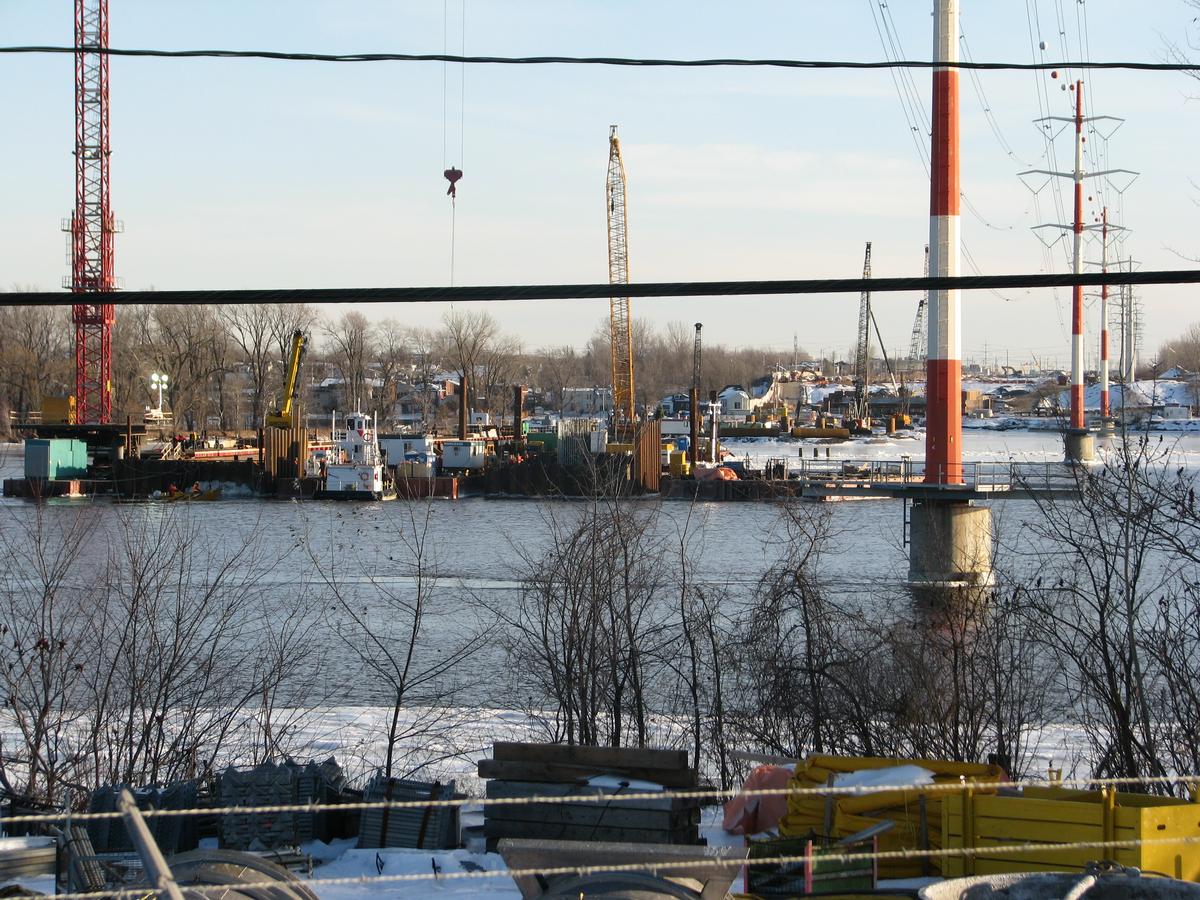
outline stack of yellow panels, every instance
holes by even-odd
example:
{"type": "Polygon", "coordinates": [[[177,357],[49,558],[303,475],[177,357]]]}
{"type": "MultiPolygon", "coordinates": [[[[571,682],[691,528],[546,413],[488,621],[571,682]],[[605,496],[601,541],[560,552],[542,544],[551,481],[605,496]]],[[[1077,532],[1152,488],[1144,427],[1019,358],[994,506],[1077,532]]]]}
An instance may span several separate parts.
{"type": "MultiPolygon", "coordinates": [[[[873,791],[861,794],[799,794],[788,797],[788,812],[780,822],[780,834],[799,837],[811,834],[836,841],[885,820],[892,820],[896,826],[879,837],[879,851],[934,849],[942,848],[942,800],[947,795],[944,790],[929,790],[928,786],[917,786],[910,789],[873,791]]],[[[813,755],[798,767],[788,786],[808,790],[826,788],[840,775],[861,771],[906,766],[918,766],[933,773],[933,784],[959,784],[963,779],[978,786],[996,784],[1005,777],[998,766],[937,760],[813,755]]],[[[901,878],[940,873],[940,859],[915,857],[906,859],[881,860],[879,868],[879,878],[901,878]]]]}

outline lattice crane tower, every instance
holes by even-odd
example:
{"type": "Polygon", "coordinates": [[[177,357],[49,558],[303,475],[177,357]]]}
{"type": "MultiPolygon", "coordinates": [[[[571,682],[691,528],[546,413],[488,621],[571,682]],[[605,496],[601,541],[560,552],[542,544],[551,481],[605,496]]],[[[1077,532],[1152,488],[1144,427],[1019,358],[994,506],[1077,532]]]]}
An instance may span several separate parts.
{"type": "MultiPolygon", "coordinates": [[[[928,290],[922,296],[919,302],[910,338],[908,367],[915,375],[924,375],[927,342],[927,326],[928,290]]],[[[929,277],[929,246],[926,244],[924,252],[924,266],[923,273],[925,277],[929,277]]]]}
{"type": "MultiPolygon", "coordinates": [[[[64,226],[70,235],[72,271],[67,286],[76,295],[106,294],[116,289],[113,258],[113,236],[117,229],[110,206],[109,60],[107,54],[109,26],[109,0],[75,0],[75,207],[69,223],[64,226]]],[[[80,423],[109,423],[112,415],[112,329],[115,318],[115,306],[95,298],[77,297],[71,308],[75,335],[76,382],[76,421],[80,423]]]]}
{"type": "MultiPolygon", "coordinates": [[[[635,423],[634,402],[634,375],[630,307],[630,298],[613,296],[610,301],[610,331],[614,424],[623,421],[628,427],[635,423]]],[[[629,284],[627,242],[626,194],[626,178],[616,126],[610,126],[608,175],[606,179],[609,276],[610,284],[629,284]]]]}
{"type": "MultiPolygon", "coordinates": [[[[871,295],[869,289],[864,288],[861,294],[854,366],[854,388],[857,407],[856,415],[866,418],[868,414],[868,397],[870,373],[870,351],[871,295]]],[[[871,278],[871,242],[866,242],[863,271],[863,279],[871,278]]]]}

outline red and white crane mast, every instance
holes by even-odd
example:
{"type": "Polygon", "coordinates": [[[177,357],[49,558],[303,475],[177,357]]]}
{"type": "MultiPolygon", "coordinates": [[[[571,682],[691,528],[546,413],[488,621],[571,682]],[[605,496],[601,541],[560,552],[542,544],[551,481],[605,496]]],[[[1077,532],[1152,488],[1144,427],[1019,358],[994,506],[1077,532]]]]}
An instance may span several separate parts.
{"type": "Polygon", "coordinates": [[[109,423],[112,415],[112,329],[115,318],[115,305],[87,295],[106,294],[115,290],[113,238],[116,229],[110,202],[109,60],[107,54],[109,25],[108,0],[75,0],[75,206],[68,227],[71,238],[72,269],[68,286],[77,297],[71,308],[75,335],[76,381],[76,420],[80,423],[109,423]]]}

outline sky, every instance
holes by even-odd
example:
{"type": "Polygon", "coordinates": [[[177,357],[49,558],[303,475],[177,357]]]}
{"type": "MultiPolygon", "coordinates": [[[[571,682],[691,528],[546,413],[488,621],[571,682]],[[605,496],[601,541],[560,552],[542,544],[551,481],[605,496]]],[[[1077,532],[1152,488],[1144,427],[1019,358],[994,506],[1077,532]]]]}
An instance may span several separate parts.
{"type": "MultiPolygon", "coordinates": [[[[127,289],[367,287],[606,282],[605,182],[609,125],[618,124],[627,172],[631,281],[857,277],[868,240],[875,276],[920,275],[928,229],[928,177],[895,78],[889,71],[473,66],[435,64],[116,59],[111,62],[112,204],[125,229],[116,239],[116,270],[127,289]],[[441,172],[452,164],[464,171],[453,211],[441,172]]],[[[465,52],[469,54],[883,59],[880,1],[579,0],[341,0],[110,0],[111,46],[350,52],[465,52]]],[[[1081,74],[1024,71],[961,76],[963,242],[978,272],[997,274],[1069,270],[1066,244],[1047,250],[1031,226],[1069,217],[1070,180],[1018,178],[1025,168],[1071,168],[1070,132],[1048,144],[1033,119],[1074,112],[1061,84],[1081,74]]],[[[1088,216],[1105,204],[1126,229],[1122,251],[1148,269],[1191,267],[1182,255],[1200,256],[1200,176],[1192,172],[1200,121],[1200,83],[1178,73],[1100,71],[1084,74],[1088,114],[1126,119],[1108,139],[1092,135],[1086,168],[1123,168],[1141,173],[1132,184],[1090,181],[1088,216]]],[[[0,56],[0,104],[8,124],[0,152],[0,284],[57,289],[69,268],[60,222],[73,207],[73,70],[70,56],[0,56]]],[[[962,0],[963,45],[976,61],[1164,60],[1168,42],[1185,43],[1196,12],[1182,0],[962,0]]],[[[632,314],[655,323],[704,321],[706,339],[734,346],[757,346],[790,360],[794,340],[811,353],[847,354],[857,323],[858,296],[637,299],[632,314]]],[[[963,345],[966,360],[1066,366],[1069,356],[1070,291],[964,292],[963,345]]],[[[607,316],[606,300],[490,304],[487,309],[528,348],[584,343],[607,316]]],[[[71,0],[0,0],[0,45],[72,43],[71,0]]],[[[1148,353],[1198,319],[1194,286],[1140,288],[1148,353]]],[[[908,58],[928,58],[932,45],[931,0],[887,0],[894,41],[908,58]]],[[[889,352],[906,352],[918,295],[876,295],[873,306],[889,352]]],[[[448,306],[365,307],[365,313],[414,325],[435,326],[448,306]]],[[[1087,347],[1096,354],[1100,302],[1089,298],[1087,347]]],[[[919,102],[928,116],[930,73],[911,72],[919,102]]],[[[1091,241],[1086,258],[1099,260],[1099,241],[1091,241]]]]}

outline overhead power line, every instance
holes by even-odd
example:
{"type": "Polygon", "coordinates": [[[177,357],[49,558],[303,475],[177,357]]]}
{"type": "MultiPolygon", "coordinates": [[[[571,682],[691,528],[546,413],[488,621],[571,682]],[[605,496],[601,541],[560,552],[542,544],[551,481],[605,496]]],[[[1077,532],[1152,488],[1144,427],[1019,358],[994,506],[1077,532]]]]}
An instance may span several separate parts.
{"type": "MultiPolygon", "coordinates": [[[[493,65],[593,65],[639,67],[745,67],[823,69],[922,69],[945,68],[992,70],[1116,69],[1149,71],[1200,72],[1200,64],[1174,62],[1108,61],[1015,63],[1002,62],[911,60],[851,61],[754,58],[718,58],[696,59],[550,56],[513,57],[451,54],[359,53],[319,53],[255,50],[110,48],[94,51],[112,57],[259,59],[267,60],[354,63],[385,62],[439,62],[493,65]]],[[[72,46],[29,45],[0,47],[1,55],[34,54],[74,54],[78,51],[72,46]]]]}
{"type": "MultiPolygon", "coordinates": [[[[786,280],[628,283],[380,288],[342,288],[127,291],[106,294],[106,300],[117,305],[207,305],[308,303],[312,304],[494,302],[542,300],[609,299],[616,297],[646,297],[764,296],[795,294],[859,293],[868,289],[874,293],[937,290],[985,290],[995,288],[1032,288],[1134,284],[1143,285],[1200,283],[1200,269],[1181,270],[1119,271],[1049,274],[990,275],[786,280]]],[[[0,292],[0,307],[70,305],[72,295],[60,292],[0,292]]]]}

